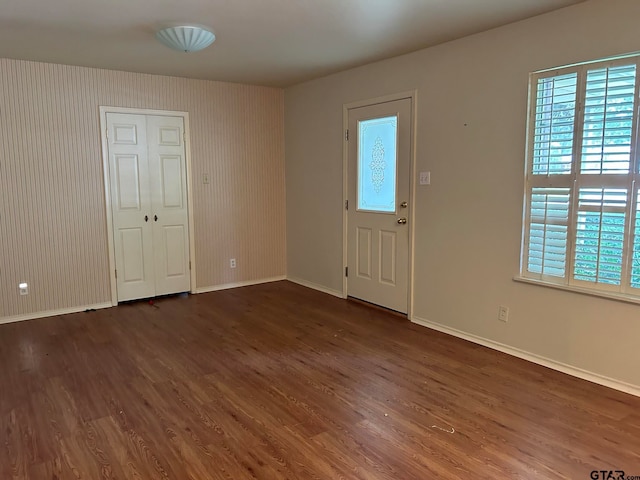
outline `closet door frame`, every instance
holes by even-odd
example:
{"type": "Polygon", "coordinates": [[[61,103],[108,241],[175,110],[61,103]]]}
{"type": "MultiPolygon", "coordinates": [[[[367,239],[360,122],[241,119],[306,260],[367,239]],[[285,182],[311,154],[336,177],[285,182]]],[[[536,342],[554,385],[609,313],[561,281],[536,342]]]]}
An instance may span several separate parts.
{"type": "Polygon", "coordinates": [[[109,170],[109,158],[107,134],[107,113],[113,113],[181,117],[184,123],[184,134],[187,200],[189,239],[190,287],[190,293],[196,293],[196,272],[193,211],[191,153],[190,144],[190,128],[188,112],[147,109],[140,109],[120,107],[99,106],[102,150],[105,202],[107,226],[107,237],[111,292],[111,303],[113,307],[118,304],[117,293],[115,250],[113,236],[113,220],[111,190],[109,170]]]}

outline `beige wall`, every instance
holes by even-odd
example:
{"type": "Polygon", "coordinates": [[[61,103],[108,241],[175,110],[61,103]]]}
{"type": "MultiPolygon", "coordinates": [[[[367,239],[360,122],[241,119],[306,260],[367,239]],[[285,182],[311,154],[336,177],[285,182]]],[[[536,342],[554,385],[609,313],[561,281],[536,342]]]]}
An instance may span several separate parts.
{"type": "Polygon", "coordinates": [[[640,50],[638,27],[640,4],[637,0],[596,0],[442,45],[288,88],[285,92],[288,275],[336,291],[342,291],[342,106],[346,103],[413,89],[418,89],[417,169],[432,172],[432,186],[416,187],[414,319],[431,322],[635,386],[640,388],[640,306],[514,282],[512,278],[519,272],[528,73],[536,70],[640,50]],[[509,323],[497,321],[498,304],[510,307],[509,323]]]}
{"type": "Polygon", "coordinates": [[[282,276],[286,273],[285,252],[285,216],[283,92],[279,89],[0,59],[0,321],[23,316],[110,302],[106,222],[99,122],[99,105],[166,110],[187,111],[190,115],[197,289],[206,289],[217,285],[282,276]],[[19,297],[17,284],[23,280],[29,283],[30,295],[19,297]],[[200,179],[205,172],[210,175],[210,184],[204,185],[200,179]],[[237,270],[228,268],[231,256],[237,259],[237,270]]]}

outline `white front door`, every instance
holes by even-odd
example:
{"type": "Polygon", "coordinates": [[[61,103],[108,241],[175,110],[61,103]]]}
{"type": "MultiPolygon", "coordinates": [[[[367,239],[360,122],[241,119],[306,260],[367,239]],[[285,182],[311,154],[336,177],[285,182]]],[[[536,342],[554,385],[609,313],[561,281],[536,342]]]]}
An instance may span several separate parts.
{"type": "Polygon", "coordinates": [[[116,270],[117,301],[123,301],[190,290],[188,224],[186,185],[186,174],[183,119],[179,117],[113,113],[107,113],[109,172],[116,270]]]}
{"type": "Polygon", "coordinates": [[[404,313],[408,311],[409,259],[409,232],[408,223],[410,216],[409,193],[410,189],[411,127],[412,100],[409,98],[351,109],[348,112],[348,127],[349,131],[348,154],[347,270],[347,295],[404,313]]]}

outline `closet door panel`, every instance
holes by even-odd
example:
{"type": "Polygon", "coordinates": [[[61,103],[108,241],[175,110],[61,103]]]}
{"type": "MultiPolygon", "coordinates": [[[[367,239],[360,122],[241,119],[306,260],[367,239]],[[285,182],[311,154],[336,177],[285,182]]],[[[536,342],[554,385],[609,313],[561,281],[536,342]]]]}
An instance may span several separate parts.
{"type": "Polygon", "coordinates": [[[160,295],[190,291],[188,216],[186,182],[186,167],[183,118],[179,117],[149,116],[147,120],[151,194],[153,210],[154,247],[156,286],[156,294],[160,295]]]}
{"type": "Polygon", "coordinates": [[[147,128],[145,115],[118,114],[108,113],[107,117],[111,206],[112,212],[118,301],[123,301],[154,296],[155,286],[153,227],[150,221],[151,203],[147,141],[147,128]]]}

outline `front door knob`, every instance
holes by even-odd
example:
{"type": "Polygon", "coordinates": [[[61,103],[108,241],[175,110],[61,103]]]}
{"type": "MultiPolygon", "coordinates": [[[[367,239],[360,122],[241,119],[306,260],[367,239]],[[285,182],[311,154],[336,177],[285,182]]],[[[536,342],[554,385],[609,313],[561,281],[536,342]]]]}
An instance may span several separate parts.
{"type": "Polygon", "coordinates": [[[398,224],[405,224],[407,223],[407,219],[403,217],[401,219],[400,217],[397,221],[398,224]]]}

